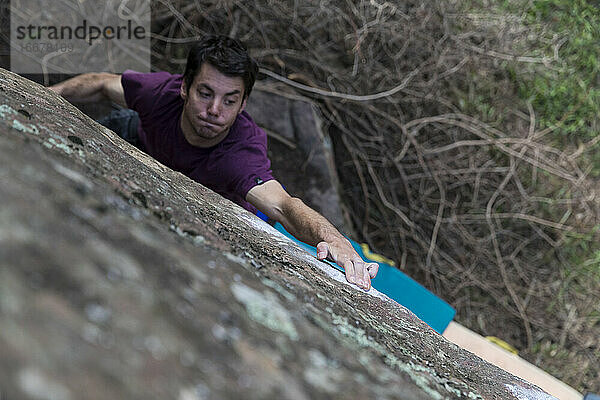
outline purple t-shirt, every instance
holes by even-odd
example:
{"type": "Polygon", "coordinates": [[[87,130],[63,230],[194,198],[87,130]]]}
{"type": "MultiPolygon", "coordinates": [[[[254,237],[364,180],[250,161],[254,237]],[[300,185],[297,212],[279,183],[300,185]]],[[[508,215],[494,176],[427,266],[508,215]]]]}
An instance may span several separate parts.
{"type": "Polygon", "coordinates": [[[225,139],[213,147],[207,148],[200,148],[190,145],[184,137],[180,124],[180,119],[183,108],[183,100],[180,96],[180,90],[182,75],[164,72],[150,73],[143,73],[127,70],[122,75],[121,80],[128,108],[138,111],[140,122],[138,133],[147,153],[168,167],[182,173],[254,213],[257,209],[245,200],[246,195],[251,188],[260,183],[273,179],[267,152],[267,138],[265,132],[257,126],[248,114],[244,111],[238,115],[225,139]]]}

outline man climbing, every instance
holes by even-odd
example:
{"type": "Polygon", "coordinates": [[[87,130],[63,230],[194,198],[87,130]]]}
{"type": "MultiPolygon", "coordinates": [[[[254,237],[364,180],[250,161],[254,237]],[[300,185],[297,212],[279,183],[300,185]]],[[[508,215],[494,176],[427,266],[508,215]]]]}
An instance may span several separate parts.
{"type": "Polygon", "coordinates": [[[378,263],[365,263],[346,238],[328,221],[297,198],[290,196],[272,175],[266,152],[266,135],[244,110],[259,68],[239,41],[223,36],[208,36],[190,49],[184,74],[125,72],[121,75],[106,73],[91,73],[79,75],[49,88],[72,102],[88,103],[108,99],[137,113],[127,110],[119,112],[126,115],[125,124],[114,118],[102,121],[120,135],[165,165],[186,175],[254,213],[259,210],[272,219],[281,223],[285,229],[301,241],[317,247],[317,259],[328,259],[343,267],[348,281],[366,290],[370,289],[370,280],[377,275],[378,263]]]}

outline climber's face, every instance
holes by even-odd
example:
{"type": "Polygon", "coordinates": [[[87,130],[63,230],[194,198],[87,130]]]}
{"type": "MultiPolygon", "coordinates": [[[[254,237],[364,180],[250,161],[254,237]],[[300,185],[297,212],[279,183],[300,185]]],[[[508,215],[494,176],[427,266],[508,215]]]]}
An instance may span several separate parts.
{"type": "Polygon", "coordinates": [[[223,74],[210,64],[204,63],[189,88],[183,81],[180,92],[184,105],[180,123],[185,138],[191,145],[199,147],[210,147],[216,145],[226,137],[238,114],[242,112],[246,104],[244,96],[244,83],[242,77],[231,77],[223,74]]]}

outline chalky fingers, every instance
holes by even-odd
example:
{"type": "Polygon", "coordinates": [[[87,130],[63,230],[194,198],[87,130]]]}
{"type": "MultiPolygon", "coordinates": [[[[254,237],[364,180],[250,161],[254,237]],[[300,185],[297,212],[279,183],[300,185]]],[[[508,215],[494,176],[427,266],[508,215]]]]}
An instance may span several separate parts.
{"type": "Polygon", "coordinates": [[[355,270],[353,262],[351,260],[347,260],[344,264],[343,266],[344,268],[347,281],[348,281],[355,284],[357,283],[355,275],[355,270]]]}

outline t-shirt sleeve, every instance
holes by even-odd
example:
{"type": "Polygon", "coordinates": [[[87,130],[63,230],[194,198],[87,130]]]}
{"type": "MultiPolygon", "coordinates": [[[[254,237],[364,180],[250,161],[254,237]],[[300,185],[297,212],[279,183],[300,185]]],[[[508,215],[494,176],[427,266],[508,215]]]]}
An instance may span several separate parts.
{"type": "Polygon", "coordinates": [[[142,117],[151,114],[157,98],[160,94],[162,88],[171,75],[167,72],[149,73],[142,73],[130,70],[126,70],[121,77],[121,81],[123,88],[127,107],[138,112],[142,117]]]}
{"type": "Polygon", "coordinates": [[[266,134],[262,137],[258,136],[241,148],[236,153],[236,159],[238,164],[231,183],[231,190],[238,194],[244,199],[249,191],[255,186],[274,179],[271,169],[270,161],[267,155],[266,134]]]}
{"type": "Polygon", "coordinates": [[[244,140],[236,141],[234,145],[230,148],[224,149],[223,153],[225,156],[220,159],[219,166],[214,166],[222,180],[217,186],[221,186],[224,191],[231,193],[238,197],[244,201],[249,190],[255,186],[264,182],[274,179],[272,174],[270,161],[267,155],[267,136],[259,127],[254,126],[251,133],[244,140]]]}

